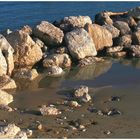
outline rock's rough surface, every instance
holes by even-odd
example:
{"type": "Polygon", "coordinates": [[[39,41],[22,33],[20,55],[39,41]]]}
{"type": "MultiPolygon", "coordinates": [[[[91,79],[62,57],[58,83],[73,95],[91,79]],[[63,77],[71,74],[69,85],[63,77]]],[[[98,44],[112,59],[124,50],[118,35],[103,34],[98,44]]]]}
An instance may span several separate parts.
{"type": "Polygon", "coordinates": [[[125,35],[131,33],[131,30],[129,26],[127,25],[129,24],[123,21],[117,21],[113,23],[113,24],[116,28],[120,30],[120,34],[123,35],[125,35]]]}
{"type": "Polygon", "coordinates": [[[85,28],[91,37],[95,45],[96,49],[97,50],[101,50],[105,47],[109,47],[113,45],[112,36],[112,34],[105,28],[99,25],[95,24],[87,24],[85,28]]]}
{"type": "Polygon", "coordinates": [[[41,49],[31,38],[28,34],[20,30],[18,31],[13,32],[6,37],[9,42],[14,49],[15,53],[14,54],[14,60],[16,68],[20,68],[31,67],[41,59],[43,54],[42,53],[41,49]]]}
{"type": "Polygon", "coordinates": [[[0,89],[13,89],[17,88],[15,81],[8,76],[6,75],[2,75],[4,76],[0,76],[0,89]]]}
{"type": "Polygon", "coordinates": [[[121,52],[117,52],[109,53],[108,52],[109,56],[117,58],[124,57],[127,55],[127,52],[123,51],[119,51],[121,52]]]}
{"type": "Polygon", "coordinates": [[[119,36],[120,32],[117,28],[112,25],[106,24],[108,25],[103,25],[103,27],[105,27],[109,32],[110,30],[111,35],[112,33],[112,38],[115,38],[119,36]]]}
{"type": "Polygon", "coordinates": [[[37,69],[32,69],[32,70],[24,68],[21,69],[15,70],[13,73],[13,77],[17,79],[21,79],[22,81],[22,79],[29,80],[34,80],[36,77],[37,79],[38,73],[36,70],[37,69]]]}
{"type": "Polygon", "coordinates": [[[54,54],[52,55],[51,55],[47,57],[43,60],[43,66],[47,68],[48,67],[54,66],[58,66],[64,68],[70,67],[71,65],[71,60],[68,55],[69,54],[54,54]]]}
{"type": "Polygon", "coordinates": [[[0,64],[0,67],[2,67],[7,69],[6,73],[6,74],[11,75],[12,72],[14,68],[14,64],[13,57],[14,50],[13,49],[4,36],[0,34],[0,48],[1,52],[0,53],[4,53],[5,61],[4,58],[3,58],[2,54],[1,54],[0,58],[1,56],[0,60],[1,58],[0,62],[1,61],[0,63],[4,62],[3,63],[3,64],[4,65],[0,64]],[[6,59],[6,63],[6,64],[5,64],[5,62],[6,59]],[[6,66],[7,63],[7,68],[6,67],[6,66]]]}
{"type": "Polygon", "coordinates": [[[13,96],[4,91],[0,90],[0,105],[7,105],[12,102],[13,102],[13,96]]]}
{"type": "Polygon", "coordinates": [[[115,47],[107,48],[108,49],[106,50],[108,54],[109,53],[119,52],[123,50],[123,46],[113,46],[115,47]]]}
{"type": "Polygon", "coordinates": [[[60,23],[59,27],[66,32],[71,31],[75,28],[79,27],[77,28],[83,28],[87,23],[92,24],[92,21],[89,16],[68,16],[70,17],[65,17],[60,23]]]}
{"type": "Polygon", "coordinates": [[[43,105],[40,109],[40,111],[43,116],[52,115],[58,115],[62,113],[57,109],[58,108],[48,106],[48,107],[45,105],[43,105]]]}
{"type": "Polygon", "coordinates": [[[133,44],[138,45],[140,45],[140,30],[137,31],[132,34],[132,38],[133,44]]]}
{"type": "Polygon", "coordinates": [[[17,139],[22,138],[23,139],[27,139],[28,137],[26,133],[27,132],[22,131],[19,127],[14,124],[9,124],[9,125],[2,127],[1,126],[0,133],[0,138],[2,139],[6,139],[4,138],[9,139],[17,139]]]}
{"type": "Polygon", "coordinates": [[[140,45],[132,45],[130,48],[130,49],[132,52],[132,56],[135,57],[140,57],[140,45]]]}
{"type": "Polygon", "coordinates": [[[131,9],[128,11],[128,15],[133,17],[137,19],[140,19],[140,7],[136,7],[136,8],[131,9]]]}
{"type": "Polygon", "coordinates": [[[97,50],[96,52],[95,46],[90,36],[89,35],[84,29],[80,28],[67,33],[65,37],[65,40],[71,55],[73,56],[71,57],[78,59],[82,59],[86,57],[87,56],[96,56],[97,54],[97,50]]]}
{"type": "Polygon", "coordinates": [[[21,30],[26,33],[30,35],[32,34],[32,28],[30,26],[27,25],[23,26],[23,28],[21,30]]]}
{"type": "Polygon", "coordinates": [[[46,45],[51,46],[57,46],[61,45],[62,41],[63,41],[63,37],[64,37],[63,31],[62,31],[58,28],[56,27],[52,24],[46,21],[42,21],[39,25],[37,25],[33,31],[33,34],[37,37],[41,39],[41,40],[45,42],[46,45]]]}
{"type": "Polygon", "coordinates": [[[45,70],[47,70],[47,75],[50,76],[59,76],[63,75],[64,72],[62,68],[57,66],[52,66],[50,67],[49,67],[45,70]]]}

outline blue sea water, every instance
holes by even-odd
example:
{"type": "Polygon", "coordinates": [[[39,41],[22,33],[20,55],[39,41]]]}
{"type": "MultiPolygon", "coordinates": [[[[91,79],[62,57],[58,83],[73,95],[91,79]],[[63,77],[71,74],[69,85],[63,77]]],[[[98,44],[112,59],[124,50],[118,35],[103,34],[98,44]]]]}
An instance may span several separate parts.
{"type": "Polygon", "coordinates": [[[140,6],[140,2],[115,2],[111,1],[113,2],[0,2],[0,31],[6,30],[8,28],[13,29],[17,29],[24,25],[28,25],[33,26],[43,20],[47,20],[51,22],[58,20],[66,16],[75,15],[87,15],[94,19],[95,14],[104,10],[117,11],[125,11],[131,8],[138,6],[140,6]]]}

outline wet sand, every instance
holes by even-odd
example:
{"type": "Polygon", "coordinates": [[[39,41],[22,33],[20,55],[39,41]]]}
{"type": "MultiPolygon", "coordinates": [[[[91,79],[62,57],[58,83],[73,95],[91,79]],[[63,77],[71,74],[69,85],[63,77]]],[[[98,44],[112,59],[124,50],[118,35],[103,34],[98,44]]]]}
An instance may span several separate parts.
{"type": "Polygon", "coordinates": [[[0,120],[5,120],[9,123],[13,122],[18,126],[26,129],[28,128],[33,130],[33,134],[32,138],[65,138],[63,137],[72,138],[140,138],[140,120],[139,122],[140,112],[139,108],[140,104],[140,78],[140,59],[134,59],[132,60],[107,60],[106,62],[82,68],[74,68],[63,76],[58,78],[53,78],[42,76],[35,81],[34,82],[22,84],[21,88],[16,91],[11,92],[14,96],[14,102],[10,104],[11,107],[19,109],[18,110],[10,113],[5,111],[0,110],[0,120]],[[70,94],[70,89],[82,84],[82,85],[87,85],[90,89],[90,94],[92,97],[92,102],[84,104],[83,103],[81,107],[73,109],[68,106],[58,104],[61,102],[67,100],[70,94]],[[42,104],[55,104],[57,108],[61,110],[63,114],[56,116],[42,116],[38,110],[42,104]],[[101,116],[96,113],[88,110],[94,108],[101,110],[106,110],[112,108],[118,109],[121,113],[121,115],[105,116],[101,116]],[[85,131],[77,130],[71,130],[69,127],[71,121],[81,122],[80,123],[85,126],[85,131]],[[120,101],[109,101],[111,96],[116,96],[120,97],[120,101]],[[36,121],[40,121],[43,127],[43,130],[37,130],[37,125],[36,121]],[[110,134],[106,134],[106,131],[110,131],[110,134]]]}

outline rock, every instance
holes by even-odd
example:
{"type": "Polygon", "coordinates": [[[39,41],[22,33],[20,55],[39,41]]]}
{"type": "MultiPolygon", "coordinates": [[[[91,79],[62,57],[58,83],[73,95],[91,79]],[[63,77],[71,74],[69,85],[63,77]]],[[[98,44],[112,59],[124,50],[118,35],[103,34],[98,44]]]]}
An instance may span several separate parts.
{"type": "Polygon", "coordinates": [[[45,51],[47,51],[47,47],[44,43],[43,41],[42,41],[38,38],[33,38],[33,41],[39,46],[41,47],[39,48],[46,49],[45,51]]]}
{"type": "Polygon", "coordinates": [[[32,34],[32,28],[30,26],[27,25],[23,26],[23,28],[21,30],[26,33],[30,35],[32,34]]]}
{"type": "Polygon", "coordinates": [[[27,139],[28,137],[26,133],[27,132],[22,131],[19,127],[14,124],[8,124],[7,126],[1,127],[0,132],[0,138],[2,139],[6,139],[4,138],[9,139],[17,139],[22,138],[23,139],[27,139]]]}
{"type": "Polygon", "coordinates": [[[80,107],[81,105],[76,101],[70,101],[68,102],[69,106],[74,107],[80,107]]]}
{"type": "Polygon", "coordinates": [[[13,96],[2,90],[0,90],[0,105],[7,105],[12,102],[13,102],[13,96]]]}
{"type": "Polygon", "coordinates": [[[98,62],[103,62],[105,60],[103,58],[97,57],[87,57],[79,61],[78,67],[88,66],[89,65],[94,64],[98,62]]]}
{"type": "Polygon", "coordinates": [[[43,105],[40,109],[40,111],[43,116],[52,115],[58,115],[62,113],[58,110],[58,109],[54,107],[49,107],[51,106],[47,107],[46,105],[43,105]]]}
{"type": "Polygon", "coordinates": [[[30,80],[30,81],[35,79],[36,77],[37,79],[38,73],[36,70],[37,69],[33,69],[29,70],[31,69],[22,68],[22,69],[15,70],[13,73],[13,77],[16,79],[20,79],[23,80],[21,79],[26,80],[30,80]]]}
{"type": "Polygon", "coordinates": [[[123,51],[118,52],[108,53],[109,56],[118,58],[123,57],[125,57],[127,54],[127,52],[123,51]]]}
{"type": "Polygon", "coordinates": [[[137,31],[132,34],[132,41],[134,45],[140,45],[140,30],[137,31]]]}
{"type": "Polygon", "coordinates": [[[114,45],[117,46],[122,46],[126,47],[131,46],[132,41],[131,36],[132,35],[124,35],[120,37],[119,37],[114,40],[114,45]]]}
{"type": "Polygon", "coordinates": [[[116,96],[110,96],[112,97],[108,100],[111,101],[120,101],[120,97],[116,96]]]}
{"type": "Polygon", "coordinates": [[[12,112],[14,110],[12,108],[7,105],[1,104],[0,105],[0,109],[5,111],[12,112]]]}
{"type": "Polygon", "coordinates": [[[128,11],[128,15],[133,17],[137,19],[140,19],[140,7],[136,7],[136,8],[131,9],[128,11]]]}
{"type": "Polygon", "coordinates": [[[112,38],[115,38],[119,36],[120,34],[120,30],[119,30],[115,27],[112,25],[106,24],[108,25],[103,25],[103,27],[107,29],[112,35],[112,38]]]}
{"type": "Polygon", "coordinates": [[[119,52],[123,50],[123,46],[116,46],[108,48],[106,50],[108,54],[112,53],[119,52]]]}
{"type": "Polygon", "coordinates": [[[112,24],[115,26],[119,31],[120,29],[120,35],[124,35],[132,33],[131,32],[131,30],[127,23],[123,21],[117,21],[112,24]]]}
{"type": "Polygon", "coordinates": [[[121,112],[119,110],[115,109],[112,109],[108,111],[107,115],[110,116],[117,115],[121,115],[121,112]]]}
{"type": "MultiPolygon", "coordinates": [[[[14,64],[13,57],[14,50],[13,49],[4,36],[0,34],[0,55],[1,53],[0,58],[0,63],[4,63],[2,64],[4,65],[0,64],[0,67],[4,67],[2,69],[6,70],[7,69],[6,74],[11,75],[12,72],[14,68],[14,64]],[[7,62],[7,67],[6,69],[6,64],[7,62]],[[4,54],[4,57],[1,55],[4,54]],[[5,56],[5,61],[4,59],[5,56]],[[6,59],[6,63],[5,62],[6,59]]],[[[5,74],[4,72],[3,74],[5,74]]]]}
{"type": "Polygon", "coordinates": [[[113,24],[113,20],[110,18],[110,14],[109,16],[107,12],[102,12],[95,15],[95,23],[100,25],[104,25],[107,24],[112,25],[113,24]]]}
{"type": "Polygon", "coordinates": [[[13,89],[17,88],[15,81],[8,76],[6,75],[2,75],[4,76],[0,76],[0,89],[6,90],[5,89],[7,90],[9,89],[13,89]]]}
{"type": "Polygon", "coordinates": [[[20,30],[18,31],[13,32],[6,37],[9,42],[14,49],[15,51],[14,56],[14,60],[16,68],[23,68],[28,67],[30,68],[39,61],[41,60],[43,54],[42,53],[40,46],[37,45],[31,38],[28,34],[20,30]]]}
{"type": "Polygon", "coordinates": [[[64,46],[60,47],[56,50],[56,53],[61,54],[67,53],[68,55],[68,49],[64,46]]]}
{"type": "Polygon", "coordinates": [[[135,57],[140,57],[140,45],[133,45],[129,48],[132,52],[132,56],[135,57]]]}
{"type": "Polygon", "coordinates": [[[69,54],[54,54],[52,55],[51,55],[47,57],[43,60],[43,66],[47,68],[48,67],[54,66],[58,66],[64,68],[70,67],[71,65],[71,60],[68,55],[69,54]]]}
{"type": "Polygon", "coordinates": [[[68,16],[70,17],[65,17],[64,19],[60,21],[60,23],[59,27],[66,32],[72,31],[73,29],[78,28],[84,28],[84,27],[87,23],[92,24],[92,21],[89,16],[68,16]]]}
{"type": "Polygon", "coordinates": [[[81,102],[85,102],[85,103],[90,101],[91,99],[91,97],[88,93],[88,87],[86,86],[81,86],[77,88],[76,88],[74,92],[74,98],[79,100],[81,102]]]}
{"type": "Polygon", "coordinates": [[[113,45],[112,36],[112,34],[105,28],[99,25],[95,24],[87,24],[85,27],[85,28],[91,37],[95,45],[95,47],[97,51],[100,50],[101,50],[105,47],[109,47],[113,45]]]}
{"type": "Polygon", "coordinates": [[[106,130],[108,131],[104,131],[104,134],[109,135],[112,133],[110,130],[106,130]]]}
{"type": "Polygon", "coordinates": [[[62,68],[57,66],[52,66],[50,67],[49,67],[45,70],[47,70],[47,75],[50,76],[60,76],[64,74],[64,72],[62,68]]]}
{"type": "Polygon", "coordinates": [[[7,64],[4,56],[0,48],[0,76],[8,74],[7,73],[7,64]]]}
{"type": "Polygon", "coordinates": [[[33,31],[33,34],[40,39],[45,42],[46,45],[51,46],[60,46],[63,40],[64,35],[63,32],[64,31],[62,31],[58,28],[56,27],[52,24],[46,21],[42,21],[39,25],[37,25],[33,31]]]}
{"type": "Polygon", "coordinates": [[[79,28],[67,33],[65,36],[65,41],[72,57],[78,59],[78,60],[81,59],[85,58],[87,56],[96,56],[97,54],[94,43],[93,42],[91,38],[87,32],[83,29],[81,27],[81,29],[79,28]]]}

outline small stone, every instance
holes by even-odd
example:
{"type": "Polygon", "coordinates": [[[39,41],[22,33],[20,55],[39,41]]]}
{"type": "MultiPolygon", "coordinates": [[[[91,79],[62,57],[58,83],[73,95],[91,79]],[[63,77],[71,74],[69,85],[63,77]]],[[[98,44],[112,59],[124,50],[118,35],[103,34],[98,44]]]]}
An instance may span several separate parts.
{"type": "Polygon", "coordinates": [[[12,112],[14,110],[12,108],[7,105],[0,105],[0,109],[5,111],[12,112]]]}
{"type": "Polygon", "coordinates": [[[111,101],[120,101],[120,97],[116,96],[110,96],[112,97],[108,100],[111,101]]]}
{"type": "Polygon", "coordinates": [[[117,115],[121,115],[122,114],[119,110],[115,109],[111,109],[113,110],[108,111],[107,115],[110,116],[117,115]]]}
{"type": "Polygon", "coordinates": [[[58,115],[62,113],[58,110],[58,109],[54,107],[49,107],[51,106],[47,107],[45,106],[47,105],[43,105],[40,109],[40,111],[43,116],[52,115],[58,115]]]}
{"type": "Polygon", "coordinates": [[[37,126],[38,130],[42,130],[43,127],[42,124],[40,124],[37,126]]]}
{"type": "Polygon", "coordinates": [[[104,131],[104,134],[109,135],[112,133],[111,131],[107,130],[108,131],[104,131]]]}
{"type": "Polygon", "coordinates": [[[76,101],[70,101],[69,104],[71,107],[80,107],[81,105],[76,101]]]}
{"type": "Polygon", "coordinates": [[[77,128],[71,125],[69,125],[68,129],[73,130],[77,130],[77,128]]]}
{"type": "Polygon", "coordinates": [[[97,114],[101,116],[105,115],[104,114],[101,110],[98,110],[97,114]]]}
{"type": "Polygon", "coordinates": [[[83,132],[87,131],[85,130],[87,129],[82,129],[83,132]]]}
{"type": "Polygon", "coordinates": [[[85,129],[85,126],[84,125],[79,125],[79,129],[83,129],[81,130],[85,129]]]}

